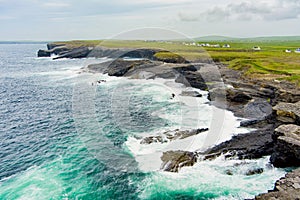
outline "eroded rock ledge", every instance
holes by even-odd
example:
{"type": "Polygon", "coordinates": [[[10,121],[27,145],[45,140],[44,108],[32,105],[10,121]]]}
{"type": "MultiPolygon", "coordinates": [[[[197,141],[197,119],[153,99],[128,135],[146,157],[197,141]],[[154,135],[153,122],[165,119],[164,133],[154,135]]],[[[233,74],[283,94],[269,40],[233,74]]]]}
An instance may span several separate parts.
{"type": "Polygon", "coordinates": [[[268,193],[262,194],[259,195],[255,197],[255,200],[299,200],[300,198],[300,168],[286,174],[286,176],[277,181],[276,180],[275,186],[273,190],[268,191],[268,193]]]}
{"type": "Polygon", "coordinates": [[[282,125],[275,129],[275,132],[273,136],[275,142],[274,151],[270,159],[271,163],[276,167],[295,167],[300,166],[300,126],[293,124],[290,124],[286,125],[282,125]]]}
{"type": "Polygon", "coordinates": [[[182,130],[177,129],[173,131],[167,131],[155,136],[149,136],[142,139],[140,143],[142,144],[161,143],[165,143],[173,140],[180,139],[184,139],[198,134],[210,130],[207,128],[201,128],[203,129],[187,130],[182,130]]]}
{"type": "Polygon", "coordinates": [[[163,154],[161,157],[161,159],[163,162],[161,166],[161,169],[164,171],[174,172],[178,172],[179,169],[185,166],[193,166],[197,161],[197,157],[195,153],[186,151],[166,151],[168,152],[163,152],[163,154]]]}

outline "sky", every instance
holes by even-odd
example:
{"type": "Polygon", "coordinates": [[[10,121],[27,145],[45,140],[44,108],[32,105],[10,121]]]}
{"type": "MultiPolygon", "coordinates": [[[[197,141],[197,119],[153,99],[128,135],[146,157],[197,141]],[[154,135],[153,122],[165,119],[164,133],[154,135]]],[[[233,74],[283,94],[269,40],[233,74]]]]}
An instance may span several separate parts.
{"type": "Polygon", "coordinates": [[[132,37],[144,37],[155,39],[165,39],[159,37],[185,37],[190,38],[211,35],[218,35],[234,37],[282,36],[291,35],[300,35],[300,0],[188,0],[0,0],[0,41],[13,40],[48,40],[99,39],[108,39],[132,37]],[[149,31],[151,28],[156,28],[155,31],[149,31]]]}

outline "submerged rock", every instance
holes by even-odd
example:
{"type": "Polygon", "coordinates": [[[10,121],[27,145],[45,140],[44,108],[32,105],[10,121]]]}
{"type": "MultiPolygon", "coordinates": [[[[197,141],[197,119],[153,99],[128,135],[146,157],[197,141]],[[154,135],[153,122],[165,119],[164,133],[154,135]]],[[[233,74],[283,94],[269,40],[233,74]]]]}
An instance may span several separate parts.
{"type": "Polygon", "coordinates": [[[184,151],[167,151],[166,153],[165,151],[161,157],[161,159],[163,162],[161,166],[161,169],[164,171],[174,172],[178,172],[180,168],[184,167],[185,166],[193,166],[197,160],[196,154],[192,152],[184,151]]]}
{"type": "Polygon", "coordinates": [[[275,143],[274,152],[271,156],[270,160],[272,164],[276,167],[283,167],[300,166],[300,126],[294,125],[295,124],[290,124],[288,125],[282,125],[275,129],[274,137],[275,143]]]}
{"type": "Polygon", "coordinates": [[[268,191],[268,193],[257,195],[254,200],[271,200],[269,199],[276,200],[299,200],[300,198],[300,168],[299,168],[295,170],[286,174],[286,176],[277,181],[276,180],[275,186],[273,190],[268,191]]]}
{"type": "Polygon", "coordinates": [[[264,169],[262,168],[257,168],[255,169],[251,169],[246,172],[245,175],[249,176],[257,174],[259,174],[263,173],[264,169]]]}

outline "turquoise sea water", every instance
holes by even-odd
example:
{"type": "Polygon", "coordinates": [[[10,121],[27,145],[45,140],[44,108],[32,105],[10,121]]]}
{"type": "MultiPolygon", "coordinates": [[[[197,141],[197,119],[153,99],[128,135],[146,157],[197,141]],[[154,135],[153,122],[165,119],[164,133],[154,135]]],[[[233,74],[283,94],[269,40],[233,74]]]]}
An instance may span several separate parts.
{"type": "MultiPolygon", "coordinates": [[[[139,139],[144,135],[178,127],[183,120],[179,117],[190,111],[181,101],[170,100],[170,91],[162,84],[156,84],[152,82],[122,79],[93,74],[78,74],[80,68],[91,62],[99,62],[92,59],[72,60],[60,60],[54,61],[49,58],[36,58],[36,51],[46,45],[38,44],[15,45],[4,44],[0,46],[0,181],[0,199],[239,199],[248,198],[272,188],[276,179],[283,175],[285,171],[272,168],[268,163],[268,158],[251,161],[225,161],[221,158],[214,161],[199,162],[195,166],[184,168],[177,174],[160,171],[152,160],[144,159],[149,155],[157,158],[166,146],[160,145],[145,146],[139,145],[139,139]],[[258,167],[264,168],[264,174],[249,176],[244,175],[247,170],[258,167]],[[104,84],[96,85],[93,81],[100,78],[108,81],[104,84]],[[224,172],[229,169],[235,174],[231,177],[224,172]],[[149,166],[153,164],[155,170],[143,166],[149,166]]],[[[199,119],[196,124],[207,127],[210,109],[203,98],[198,106],[199,119]]],[[[192,119],[184,121],[187,126],[194,126],[192,119]]],[[[233,116],[229,120],[234,121],[233,116]]]]}

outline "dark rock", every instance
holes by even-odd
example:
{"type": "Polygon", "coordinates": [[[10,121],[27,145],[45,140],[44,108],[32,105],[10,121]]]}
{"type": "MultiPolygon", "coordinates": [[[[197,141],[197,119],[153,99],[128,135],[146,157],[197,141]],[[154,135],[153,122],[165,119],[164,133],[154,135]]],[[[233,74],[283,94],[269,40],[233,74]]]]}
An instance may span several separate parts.
{"type": "Polygon", "coordinates": [[[297,86],[293,85],[291,86],[290,87],[291,83],[284,83],[278,90],[276,94],[276,98],[277,98],[279,102],[295,103],[299,101],[300,101],[300,91],[297,86]],[[281,89],[284,88],[286,89],[281,89]]]}
{"type": "Polygon", "coordinates": [[[232,170],[227,169],[225,172],[227,175],[233,175],[233,174],[232,170]]]}
{"type": "Polygon", "coordinates": [[[183,92],[179,95],[184,96],[198,97],[202,97],[202,96],[199,92],[195,91],[181,91],[183,92]]]}
{"type": "Polygon", "coordinates": [[[226,89],[221,87],[217,87],[219,88],[213,88],[209,90],[208,96],[208,100],[213,101],[217,101],[217,100],[225,102],[226,100],[226,89]]]}
{"type": "Polygon", "coordinates": [[[274,123],[274,117],[272,108],[271,104],[267,101],[263,99],[253,99],[245,105],[240,108],[239,107],[235,105],[235,107],[230,107],[232,111],[239,114],[239,117],[247,118],[247,119],[240,122],[240,126],[245,127],[251,126],[257,128],[258,125],[263,125],[270,122],[274,123]],[[239,109],[238,111],[233,109],[239,109]]]}
{"type": "Polygon", "coordinates": [[[121,56],[121,58],[127,57],[134,58],[140,58],[153,60],[155,59],[154,54],[160,51],[161,50],[153,49],[133,49],[135,50],[131,50],[121,56]]]}
{"type": "Polygon", "coordinates": [[[272,107],[270,104],[270,103],[263,99],[256,99],[252,101],[251,101],[244,106],[244,116],[245,118],[254,119],[265,119],[269,117],[273,112],[272,107]]]}
{"type": "Polygon", "coordinates": [[[291,167],[300,166],[300,126],[294,125],[295,124],[291,124],[287,125],[282,125],[275,129],[274,138],[273,136],[275,143],[274,152],[271,156],[270,160],[272,164],[276,167],[291,167]]]}
{"type": "Polygon", "coordinates": [[[162,136],[148,136],[150,137],[146,137],[141,140],[140,144],[144,144],[159,143],[164,143],[168,141],[164,140],[163,140],[162,136]]]}
{"type": "Polygon", "coordinates": [[[83,58],[87,57],[87,56],[90,52],[91,50],[87,47],[81,47],[72,49],[71,50],[66,52],[67,53],[62,54],[55,58],[52,59],[55,59],[68,58],[72,59],[77,58],[83,58]]]}
{"type": "Polygon", "coordinates": [[[194,65],[189,64],[187,65],[182,66],[174,67],[174,71],[175,70],[179,73],[183,73],[187,71],[196,72],[198,70],[196,66],[194,65]]]}
{"type": "Polygon", "coordinates": [[[255,169],[251,169],[246,172],[245,175],[249,176],[257,174],[259,174],[263,173],[264,169],[262,168],[257,168],[255,169]]]}
{"type": "Polygon", "coordinates": [[[38,57],[50,57],[51,56],[51,52],[50,52],[47,50],[39,50],[37,54],[38,57]]]}
{"type": "Polygon", "coordinates": [[[270,155],[273,151],[273,141],[272,137],[273,131],[273,125],[266,125],[265,128],[248,133],[244,134],[240,134],[232,137],[232,139],[224,142],[214,147],[213,147],[202,153],[204,155],[204,159],[213,159],[222,154],[226,154],[225,158],[236,157],[242,159],[253,159],[260,158],[263,156],[270,155]]]}
{"type": "Polygon", "coordinates": [[[282,102],[277,104],[273,109],[276,113],[277,117],[278,120],[285,123],[295,123],[299,125],[300,125],[300,101],[296,103],[284,103],[282,102]]]}
{"type": "Polygon", "coordinates": [[[179,64],[184,63],[188,63],[186,59],[178,54],[170,52],[165,52],[167,53],[172,56],[160,57],[156,57],[158,56],[154,55],[154,60],[156,60],[168,63],[175,63],[179,64]]]}
{"type": "Polygon", "coordinates": [[[163,152],[163,156],[162,154],[161,159],[163,162],[161,168],[164,171],[174,172],[178,172],[180,168],[184,167],[185,166],[193,166],[196,161],[197,163],[197,158],[195,153],[186,151],[166,151],[168,152],[163,152]]]}
{"type": "Polygon", "coordinates": [[[275,185],[273,190],[268,191],[268,193],[261,194],[256,196],[255,199],[256,200],[299,200],[300,198],[300,168],[286,174],[285,177],[281,178],[281,179],[276,181],[275,185]]]}
{"type": "Polygon", "coordinates": [[[128,60],[118,59],[114,61],[107,66],[106,70],[104,70],[104,73],[106,73],[110,76],[124,76],[129,70],[133,70],[137,68],[140,68],[147,67],[155,65],[156,64],[149,60],[128,60]]]}
{"type": "Polygon", "coordinates": [[[57,45],[59,46],[51,46],[51,49],[47,50],[39,50],[38,53],[38,57],[50,57],[51,55],[52,54],[57,55],[61,55],[61,56],[68,53],[72,51],[72,48],[67,47],[62,45],[57,45]]]}
{"type": "Polygon", "coordinates": [[[57,47],[64,46],[66,45],[62,43],[60,44],[52,43],[48,43],[47,45],[47,49],[50,50],[51,50],[57,47]]]}
{"type": "Polygon", "coordinates": [[[203,90],[208,90],[208,88],[204,80],[199,72],[188,71],[184,71],[176,78],[175,82],[184,84],[185,85],[189,87],[192,87],[197,88],[203,90]]]}
{"type": "Polygon", "coordinates": [[[52,53],[50,54],[61,55],[65,54],[67,53],[71,51],[72,51],[72,49],[68,47],[64,46],[58,46],[54,48],[53,48],[50,50],[48,51],[52,53]]]}
{"type": "Polygon", "coordinates": [[[227,89],[226,94],[227,100],[233,102],[245,103],[252,99],[252,97],[245,93],[239,90],[233,89],[227,89]]]}

